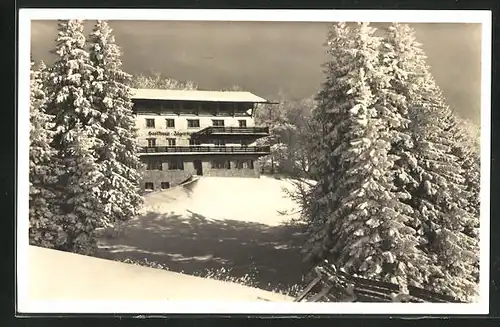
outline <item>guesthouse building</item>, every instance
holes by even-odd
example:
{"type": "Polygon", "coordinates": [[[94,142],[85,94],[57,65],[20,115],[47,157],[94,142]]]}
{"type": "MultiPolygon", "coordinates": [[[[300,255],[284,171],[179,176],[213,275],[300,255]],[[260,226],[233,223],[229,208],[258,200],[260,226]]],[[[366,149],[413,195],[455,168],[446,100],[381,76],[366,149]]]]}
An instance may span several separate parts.
{"type": "Polygon", "coordinates": [[[134,89],[132,98],[138,133],[138,151],[146,170],[143,175],[142,188],[147,191],[165,189],[180,184],[197,176],[252,177],[259,177],[260,171],[255,161],[260,157],[269,154],[270,150],[269,146],[256,146],[256,140],[269,135],[268,127],[254,125],[254,114],[258,103],[268,103],[268,101],[249,92],[233,91],[172,90],[152,89],[134,89]]]}

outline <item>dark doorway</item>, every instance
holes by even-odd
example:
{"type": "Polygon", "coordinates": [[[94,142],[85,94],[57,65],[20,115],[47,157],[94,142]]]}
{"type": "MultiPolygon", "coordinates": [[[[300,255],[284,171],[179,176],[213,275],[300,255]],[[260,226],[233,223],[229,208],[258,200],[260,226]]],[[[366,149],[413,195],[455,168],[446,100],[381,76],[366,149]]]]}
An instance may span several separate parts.
{"type": "Polygon", "coordinates": [[[202,176],[203,175],[202,162],[201,160],[194,160],[194,167],[196,171],[196,174],[200,176],[202,176]]]}

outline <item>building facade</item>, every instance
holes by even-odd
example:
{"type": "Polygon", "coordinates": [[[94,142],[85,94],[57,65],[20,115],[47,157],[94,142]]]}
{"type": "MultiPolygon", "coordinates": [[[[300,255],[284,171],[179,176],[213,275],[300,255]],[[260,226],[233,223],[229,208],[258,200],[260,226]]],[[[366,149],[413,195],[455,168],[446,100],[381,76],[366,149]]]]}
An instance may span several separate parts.
{"type": "Polygon", "coordinates": [[[249,92],[182,90],[133,89],[134,112],[136,116],[136,125],[138,132],[138,142],[140,159],[145,165],[144,177],[141,186],[145,191],[165,189],[179,184],[195,176],[259,177],[260,171],[255,161],[261,156],[269,154],[269,146],[259,146],[255,144],[258,139],[269,135],[268,127],[254,125],[254,114],[257,103],[268,103],[268,101],[249,92]]]}

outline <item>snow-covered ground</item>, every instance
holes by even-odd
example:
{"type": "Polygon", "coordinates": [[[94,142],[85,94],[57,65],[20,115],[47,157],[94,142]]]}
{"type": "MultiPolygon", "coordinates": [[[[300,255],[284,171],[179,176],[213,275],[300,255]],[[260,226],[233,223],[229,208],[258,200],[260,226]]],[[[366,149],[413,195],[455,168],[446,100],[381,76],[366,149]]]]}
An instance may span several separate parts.
{"type": "Polygon", "coordinates": [[[160,213],[174,212],[174,213],[189,216],[192,211],[213,219],[227,219],[265,224],[269,226],[277,226],[293,218],[297,218],[298,206],[286,194],[282,189],[293,189],[293,184],[288,180],[263,176],[258,178],[201,177],[197,180],[183,187],[175,187],[168,190],[147,194],[143,212],[152,211],[160,213]]]}
{"type": "Polygon", "coordinates": [[[300,227],[287,225],[283,223],[297,217],[297,206],[285,193],[282,189],[294,187],[290,181],[268,177],[254,178],[202,177],[200,179],[187,185],[145,195],[145,204],[141,215],[127,223],[119,235],[112,237],[102,237],[99,257],[117,260],[129,259],[156,262],[172,271],[201,276],[212,276],[214,272],[224,270],[229,280],[242,279],[253,280],[250,285],[269,290],[279,289],[285,290],[299,283],[304,272],[300,250],[304,240],[300,227]]]}
{"type": "Polygon", "coordinates": [[[180,274],[163,270],[143,267],[119,262],[30,246],[29,251],[29,300],[136,300],[207,300],[216,301],[221,300],[228,301],[293,301],[290,297],[232,283],[180,274]]]}

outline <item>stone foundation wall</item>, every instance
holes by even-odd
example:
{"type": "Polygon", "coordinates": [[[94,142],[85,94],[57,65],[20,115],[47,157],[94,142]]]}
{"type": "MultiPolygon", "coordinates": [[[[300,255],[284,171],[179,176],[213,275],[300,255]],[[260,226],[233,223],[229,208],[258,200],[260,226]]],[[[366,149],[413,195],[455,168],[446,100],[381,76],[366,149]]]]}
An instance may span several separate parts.
{"type": "Polygon", "coordinates": [[[229,177],[245,177],[256,178],[260,177],[260,171],[256,165],[256,157],[244,157],[242,156],[237,158],[231,157],[226,157],[220,156],[216,159],[223,160],[230,160],[230,169],[225,168],[221,169],[217,168],[212,168],[211,161],[213,160],[207,160],[202,162],[203,168],[203,176],[229,177]],[[236,160],[254,160],[254,168],[236,168],[236,160]]]}
{"type": "Polygon", "coordinates": [[[184,162],[184,170],[168,170],[168,160],[162,164],[162,170],[145,170],[143,174],[143,180],[141,183],[141,189],[144,190],[147,182],[153,183],[153,190],[161,190],[161,182],[168,182],[170,187],[178,185],[192,176],[197,174],[194,164],[194,160],[201,160],[202,166],[202,176],[227,177],[258,178],[260,177],[260,168],[257,162],[258,157],[252,156],[205,156],[201,158],[194,156],[188,156],[176,157],[184,162]],[[212,160],[230,160],[230,169],[225,168],[223,169],[212,168],[212,160]],[[237,168],[235,162],[239,160],[253,160],[253,168],[237,168]]]}
{"type": "Polygon", "coordinates": [[[161,190],[161,182],[166,182],[170,183],[170,187],[177,185],[181,183],[190,177],[196,174],[196,170],[194,168],[193,162],[184,162],[184,170],[168,170],[168,163],[162,163],[162,170],[145,170],[143,174],[143,180],[141,183],[141,189],[144,190],[146,182],[151,182],[154,186],[154,190],[161,190]]]}

